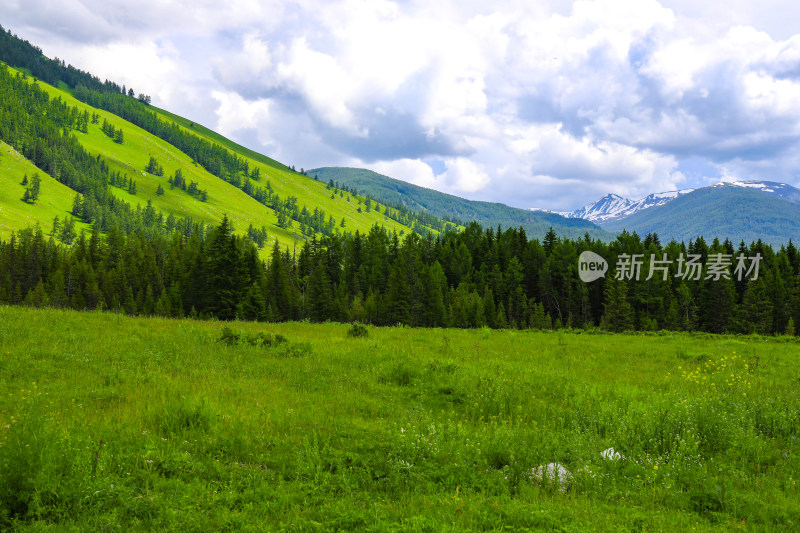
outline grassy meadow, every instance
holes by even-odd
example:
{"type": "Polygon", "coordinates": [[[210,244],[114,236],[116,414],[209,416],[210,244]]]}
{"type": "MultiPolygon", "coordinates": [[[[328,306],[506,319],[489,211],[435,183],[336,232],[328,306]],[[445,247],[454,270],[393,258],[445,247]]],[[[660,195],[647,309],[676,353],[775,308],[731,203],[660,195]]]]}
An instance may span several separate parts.
{"type": "Polygon", "coordinates": [[[585,531],[796,530],[800,527],[800,371],[800,344],[791,339],[677,334],[643,336],[556,332],[382,328],[367,327],[367,337],[352,337],[350,325],[295,323],[279,324],[229,323],[125,317],[121,315],[0,307],[0,528],[41,531],[51,526],[73,530],[478,531],[525,530],[585,531]],[[568,478],[538,482],[531,474],[537,466],[557,462],[569,471],[568,478]],[[615,460],[600,457],[611,446],[622,456],[615,460]]]}

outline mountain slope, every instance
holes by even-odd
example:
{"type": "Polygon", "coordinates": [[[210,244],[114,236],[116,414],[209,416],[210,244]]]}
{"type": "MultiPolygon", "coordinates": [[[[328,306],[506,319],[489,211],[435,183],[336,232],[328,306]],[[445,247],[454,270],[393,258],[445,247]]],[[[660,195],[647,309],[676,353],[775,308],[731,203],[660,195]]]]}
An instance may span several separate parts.
{"type": "Polygon", "coordinates": [[[218,144],[255,162],[283,171],[290,172],[290,167],[264,155],[249,149],[237,143],[202,125],[190,120],[154,106],[150,106],[150,109],[155,112],[167,121],[173,121],[189,131],[201,137],[218,144]]]}
{"type": "MultiPolygon", "coordinates": [[[[150,202],[158,211],[215,225],[227,214],[240,234],[251,224],[256,228],[266,227],[269,240],[275,239],[287,246],[305,238],[298,223],[286,228],[278,227],[278,215],[275,210],[260,202],[229,182],[211,174],[174,146],[109,112],[97,109],[79,101],[66,91],[28,77],[29,83],[34,83],[52,99],[59,99],[70,107],[94,117],[84,133],[77,130],[71,131],[92,157],[100,158],[111,171],[120,174],[126,184],[130,178],[136,182],[136,193],[132,195],[127,187],[110,187],[110,192],[116,197],[134,206],[144,207],[150,202]],[[180,168],[187,183],[194,182],[209,195],[206,202],[177,188],[171,189],[167,180],[180,168]],[[123,131],[124,140],[119,144],[101,130],[105,122],[123,131]],[[164,168],[163,177],[144,172],[150,157],[154,157],[164,168]],[[156,194],[160,186],[164,195],[156,194]]],[[[375,210],[367,212],[359,207],[364,199],[351,194],[332,194],[325,185],[291,170],[270,159],[247,151],[239,156],[249,161],[250,168],[261,168],[260,180],[245,176],[240,179],[262,189],[269,182],[274,192],[287,201],[293,198],[299,209],[306,207],[309,212],[324,210],[322,218],[332,222],[335,231],[368,231],[375,223],[391,231],[408,232],[411,228],[375,210]]],[[[25,226],[25,218],[10,214],[16,209],[38,211],[34,217],[44,227],[51,223],[54,216],[64,217],[76,193],[64,187],[61,195],[70,202],[52,213],[37,206],[27,206],[20,200],[9,197],[2,202],[10,216],[6,218],[8,231],[25,226]]],[[[201,134],[212,137],[205,129],[201,134]]]]}
{"type": "Polygon", "coordinates": [[[728,238],[737,243],[742,240],[749,242],[760,239],[765,242],[778,245],[800,236],[800,205],[756,189],[728,184],[720,184],[716,186],[702,188],[681,196],[663,205],[644,210],[622,219],[603,223],[602,227],[610,231],[635,231],[641,235],[654,232],[664,240],[675,239],[679,241],[686,241],[701,236],[710,239],[717,237],[721,239],[728,238]]]}
{"type": "MultiPolygon", "coordinates": [[[[70,213],[75,192],[43,172],[36,167],[10,146],[0,141],[0,238],[7,239],[16,230],[38,224],[46,234],[52,229],[53,218],[57,216],[61,220],[70,213]],[[41,179],[40,194],[37,203],[31,204],[21,201],[25,188],[20,184],[24,176],[31,178],[36,173],[41,179]]],[[[76,222],[75,230],[79,231],[87,226],[80,222],[76,222]]]]}
{"type": "Polygon", "coordinates": [[[712,186],[717,187],[723,185],[742,187],[757,190],[793,203],[800,204],[800,190],[790,185],[782,183],[759,180],[751,180],[747,181],[742,181],[726,182],[712,186]]]}
{"type": "Polygon", "coordinates": [[[575,237],[583,236],[587,232],[594,237],[608,239],[612,236],[591,222],[576,218],[568,219],[557,214],[543,211],[530,211],[511,207],[497,203],[468,200],[415,185],[364,169],[337,167],[324,167],[307,171],[309,175],[318,177],[320,181],[327,182],[331,180],[364,193],[382,202],[393,204],[401,204],[409,209],[429,213],[437,217],[461,220],[465,223],[475,221],[485,226],[522,227],[526,230],[529,238],[542,238],[551,226],[560,236],[575,237]]]}
{"type": "MultiPolygon", "coordinates": [[[[610,222],[623,219],[633,214],[643,210],[665,204],[681,196],[693,191],[695,189],[684,189],[682,190],[654,193],[638,200],[631,200],[611,193],[596,201],[574,211],[556,213],[571,218],[582,218],[603,225],[610,222]]],[[[790,185],[760,180],[724,182],[728,186],[742,187],[759,191],[763,193],[795,203],[800,203],[800,190],[790,185]]]]}

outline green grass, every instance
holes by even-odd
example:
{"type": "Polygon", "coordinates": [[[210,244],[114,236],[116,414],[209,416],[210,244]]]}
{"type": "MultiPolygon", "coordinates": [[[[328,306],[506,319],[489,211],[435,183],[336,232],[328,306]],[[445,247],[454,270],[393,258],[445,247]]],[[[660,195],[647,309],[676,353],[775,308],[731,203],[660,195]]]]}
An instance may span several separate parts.
{"type": "Polygon", "coordinates": [[[0,527],[40,530],[48,526],[94,530],[364,530],[371,531],[558,530],[796,530],[800,524],[799,457],[800,408],[798,344],[781,338],[745,338],[673,334],[661,336],[596,335],[565,332],[367,328],[367,336],[354,336],[349,325],[223,323],[125,317],[111,314],[0,307],[0,527]],[[570,470],[573,480],[565,492],[530,480],[533,468],[556,461],[570,470]],[[618,461],[602,460],[599,452],[611,446],[626,457],[618,461]]]}
{"type": "MultiPolygon", "coordinates": [[[[53,218],[57,216],[62,220],[70,213],[75,192],[41,171],[11,147],[0,141],[0,238],[8,239],[15,230],[39,224],[46,234],[51,230],[53,218]],[[29,178],[37,173],[41,180],[41,191],[37,204],[29,204],[21,201],[25,188],[20,184],[25,174],[29,178]]],[[[76,232],[88,227],[80,222],[76,222],[76,232]]]]}

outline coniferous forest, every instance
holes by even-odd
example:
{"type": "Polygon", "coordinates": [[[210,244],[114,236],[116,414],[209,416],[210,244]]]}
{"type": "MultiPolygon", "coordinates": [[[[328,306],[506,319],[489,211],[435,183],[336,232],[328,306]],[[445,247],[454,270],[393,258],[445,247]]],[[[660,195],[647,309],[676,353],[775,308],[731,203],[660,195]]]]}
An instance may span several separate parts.
{"type": "Polygon", "coordinates": [[[464,232],[421,237],[413,233],[402,239],[375,226],[369,233],[312,238],[294,253],[275,244],[268,261],[260,261],[257,246],[248,238],[235,235],[226,219],[206,233],[128,233],[114,227],[106,235],[82,233],[71,247],[59,243],[40,228],[24,230],[0,245],[0,303],[80,309],[106,309],[132,314],[277,321],[309,319],[313,321],[359,321],[379,325],[515,328],[601,328],[612,331],[635,330],[680,330],[725,333],[793,334],[800,315],[800,254],[793,243],[777,251],[759,242],[735,247],[729,242],[707,244],[701,237],[687,245],[672,242],[663,246],[654,234],[641,238],[625,233],[609,244],[587,238],[580,240],[560,239],[552,232],[541,242],[527,239],[522,229],[484,229],[473,222],[464,232]],[[716,254],[762,255],[758,279],[706,279],[705,270],[699,280],[680,278],[673,263],[665,282],[662,276],[621,281],[612,274],[588,284],[577,278],[578,255],[588,249],[608,258],[622,254],[644,254],[643,272],[647,272],[650,256],[697,254],[705,260],[716,254]]]}

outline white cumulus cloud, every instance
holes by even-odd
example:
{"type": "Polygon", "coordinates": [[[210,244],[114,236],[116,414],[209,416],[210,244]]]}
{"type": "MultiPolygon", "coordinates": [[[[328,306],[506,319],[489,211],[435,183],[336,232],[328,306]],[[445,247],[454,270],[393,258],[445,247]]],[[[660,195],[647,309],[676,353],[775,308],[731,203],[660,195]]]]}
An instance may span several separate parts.
{"type": "Polygon", "coordinates": [[[396,178],[472,198],[504,202],[520,207],[575,208],[611,191],[628,196],[705,184],[726,177],[784,180],[796,184],[800,159],[800,36],[794,28],[800,6],[783,0],[731,0],[726,7],[688,0],[500,0],[491,3],[453,0],[233,1],[145,0],[136,4],[119,0],[9,0],[0,6],[2,24],[40,45],[46,53],[153,96],[155,103],[221,131],[235,140],[298,167],[360,165],[396,178]]]}

